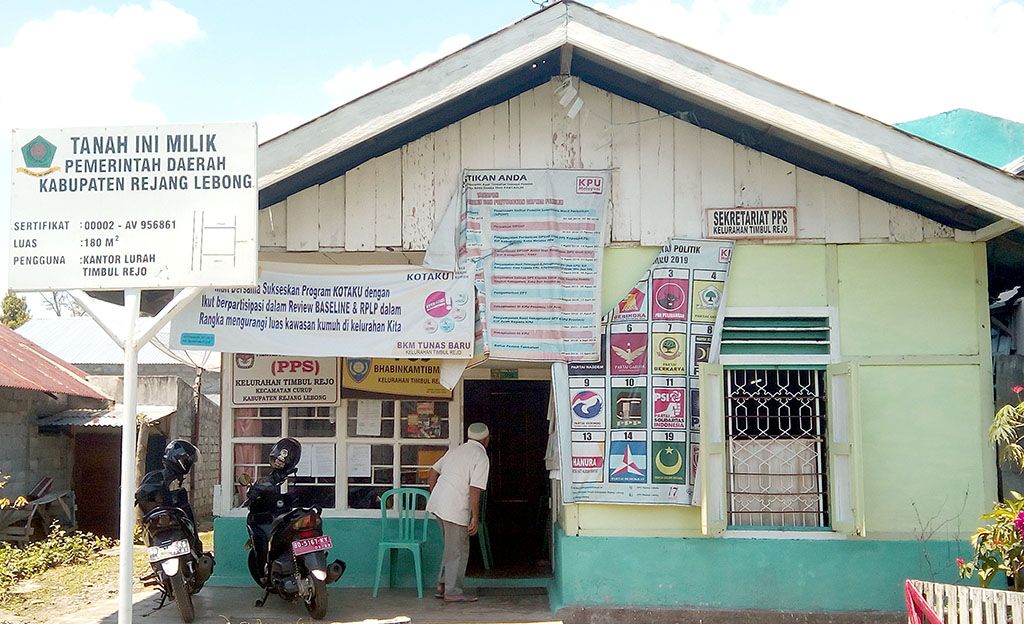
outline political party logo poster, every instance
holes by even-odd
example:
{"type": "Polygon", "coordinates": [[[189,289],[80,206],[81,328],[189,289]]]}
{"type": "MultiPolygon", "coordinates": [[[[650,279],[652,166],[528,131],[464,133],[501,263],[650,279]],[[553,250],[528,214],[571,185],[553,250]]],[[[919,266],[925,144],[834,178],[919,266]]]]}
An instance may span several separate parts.
{"type": "Polygon", "coordinates": [[[647,394],[648,388],[629,386],[625,387],[612,387],[612,400],[613,414],[611,427],[615,429],[630,428],[645,428],[647,420],[647,394]]]}
{"type": "Polygon", "coordinates": [[[653,388],[654,404],[653,427],[657,429],[686,429],[687,425],[686,414],[686,388],[653,388]]]}
{"type": "Polygon", "coordinates": [[[660,328],[670,330],[676,327],[685,327],[684,323],[656,323],[651,342],[652,346],[652,372],[657,375],[686,375],[686,335],[680,331],[656,331],[660,328]]]}
{"type": "Polygon", "coordinates": [[[612,375],[642,375],[647,373],[648,353],[648,342],[649,336],[646,323],[614,323],[611,328],[610,341],[610,366],[612,375]]]}
{"type": "Polygon", "coordinates": [[[601,271],[604,219],[608,196],[609,171],[541,170],[470,170],[463,173],[464,208],[459,229],[460,260],[475,277],[480,299],[483,348],[493,359],[576,362],[596,360],[600,346],[601,300],[601,271]]]}
{"type": "Polygon", "coordinates": [[[652,319],[657,320],[676,320],[685,321],[687,317],[688,294],[689,290],[688,270],[683,268],[675,268],[671,269],[657,269],[653,271],[654,275],[651,288],[653,294],[652,303],[652,319]]]}
{"type": "Polygon", "coordinates": [[[686,484],[688,475],[687,464],[688,455],[685,435],[671,432],[654,432],[652,440],[651,453],[653,460],[651,470],[651,479],[653,483],[686,484]]]}
{"type": "MultiPolygon", "coordinates": [[[[645,483],[647,479],[647,445],[645,439],[626,439],[621,437],[618,439],[612,438],[609,448],[609,483],[645,483]]],[[[640,438],[642,433],[638,432],[635,437],[640,438]]]]}
{"type": "Polygon", "coordinates": [[[733,245],[728,241],[670,240],[639,282],[606,316],[602,357],[607,367],[575,362],[567,364],[564,387],[557,383],[559,414],[558,421],[563,473],[574,477],[562,490],[564,503],[582,502],[636,504],[692,504],[700,424],[698,371],[701,363],[718,359],[712,349],[722,321],[717,311],[722,307],[733,245]],[[604,444],[604,479],[599,481],[594,477],[596,442],[604,444]],[[597,413],[597,401],[602,401],[601,420],[587,416],[597,413]]]}
{"type": "Polygon", "coordinates": [[[647,310],[649,304],[648,299],[649,275],[646,274],[617,305],[617,311],[615,318],[620,321],[627,320],[647,320],[648,316],[647,310]]]}
{"type": "Polygon", "coordinates": [[[571,409],[572,429],[599,429],[604,430],[606,426],[605,417],[605,407],[604,388],[594,388],[572,389],[571,409]]]}
{"type": "Polygon", "coordinates": [[[411,358],[470,358],[473,354],[473,284],[468,276],[410,266],[346,266],[314,267],[303,273],[294,273],[294,267],[285,264],[263,263],[255,287],[205,290],[172,319],[171,327],[172,348],[229,352],[322,356],[411,358]]]}
{"type": "Polygon", "coordinates": [[[571,447],[572,451],[571,460],[571,467],[572,482],[604,482],[605,454],[604,432],[573,432],[571,447]]]}

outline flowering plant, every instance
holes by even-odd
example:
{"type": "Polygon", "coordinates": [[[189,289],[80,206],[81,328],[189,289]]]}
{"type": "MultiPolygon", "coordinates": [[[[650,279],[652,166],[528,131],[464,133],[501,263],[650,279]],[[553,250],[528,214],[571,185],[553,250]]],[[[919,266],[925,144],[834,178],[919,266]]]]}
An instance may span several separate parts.
{"type": "MultiPolygon", "coordinates": [[[[1008,499],[994,504],[992,512],[981,516],[981,520],[992,520],[989,524],[978,528],[971,538],[974,554],[973,560],[966,562],[962,559],[956,560],[961,578],[969,578],[977,571],[981,587],[987,587],[997,571],[1001,570],[1012,576],[1018,589],[1024,589],[1024,497],[1012,490],[1008,499]]],[[[1012,462],[1024,469],[1024,433],[1020,433],[1024,424],[1024,404],[1020,397],[1024,386],[1017,385],[1011,388],[1018,398],[1018,405],[1006,405],[997,411],[989,431],[989,440],[1000,448],[1002,460],[1012,462]]]]}
{"type": "Polygon", "coordinates": [[[1014,577],[1015,581],[1024,575],[1024,497],[1014,490],[1006,501],[994,503],[993,512],[980,516],[984,520],[992,520],[989,524],[978,528],[971,538],[975,556],[972,561],[957,560],[960,578],[968,578],[977,572],[981,586],[987,587],[997,571],[1001,570],[1014,577]]]}

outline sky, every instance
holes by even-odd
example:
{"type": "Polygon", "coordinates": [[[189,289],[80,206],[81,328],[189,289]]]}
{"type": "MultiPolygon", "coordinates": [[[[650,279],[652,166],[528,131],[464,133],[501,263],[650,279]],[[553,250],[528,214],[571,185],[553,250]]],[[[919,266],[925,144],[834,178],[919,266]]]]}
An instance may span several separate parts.
{"type": "MultiPolygon", "coordinates": [[[[158,0],[77,2],[69,0],[38,2],[0,0],[0,184],[11,187],[11,129],[237,121],[257,121],[262,142],[523,18],[540,8],[535,0],[378,0],[372,3],[347,0],[158,0]]],[[[907,121],[963,107],[1024,123],[1024,82],[1017,77],[1020,33],[1024,32],[1024,0],[685,0],[585,2],[596,9],[808,93],[887,123],[907,121]]],[[[0,192],[0,220],[9,222],[9,191],[0,192]]],[[[41,305],[29,300],[33,315],[45,316],[41,305]]],[[[8,250],[7,234],[0,249],[8,250]]],[[[6,291],[6,270],[0,284],[6,291]]]]}

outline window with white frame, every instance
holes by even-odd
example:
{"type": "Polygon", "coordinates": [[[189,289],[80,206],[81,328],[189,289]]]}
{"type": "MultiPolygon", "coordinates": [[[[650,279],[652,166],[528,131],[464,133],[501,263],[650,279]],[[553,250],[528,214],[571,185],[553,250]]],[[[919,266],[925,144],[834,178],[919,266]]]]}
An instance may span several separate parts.
{"type": "MultiPolygon", "coordinates": [[[[379,509],[381,494],[389,488],[402,486],[425,487],[430,466],[450,447],[452,431],[449,401],[423,400],[390,400],[353,399],[343,401],[340,407],[283,406],[233,409],[232,438],[232,461],[235,480],[244,472],[254,479],[269,474],[269,449],[281,437],[294,437],[302,444],[303,450],[298,472],[289,486],[290,492],[306,504],[317,504],[326,509],[379,509]]],[[[234,488],[232,507],[241,505],[241,488],[234,488]]]]}
{"type": "Polygon", "coordinates": [[[826,312],[805,316],[731,315],[724,319],[721,348],[721,361],[724,371],[725,502],[728,527],[740,528],[829,527],[827,381],[825,367],[832,360],[831,319],[826,312]]]}

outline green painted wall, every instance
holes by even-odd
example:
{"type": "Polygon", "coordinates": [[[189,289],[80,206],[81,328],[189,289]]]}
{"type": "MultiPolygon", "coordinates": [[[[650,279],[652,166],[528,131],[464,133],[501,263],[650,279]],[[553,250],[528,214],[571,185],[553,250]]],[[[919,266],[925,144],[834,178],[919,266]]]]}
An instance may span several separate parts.
{"type": "MultiPolygon", "coordinates": [[[[377,547],[381,534],[381,522],[379,518],[323,518],[324,533],[330,535],[334,546],[328,553],[328,562],[338,557],[347,563],[347,571],[334,586],[345,587],[372,587],[374,583],[377,558],[377,547]]],[[[248,572],[247,555],[244,546],[248,538],[244,517],[219,517],[214,520],[214,549],[216,562],[215,573],[209,583],[220,586],[256,586],[248,572]]],[[[428,539],[423,552],[424,588],[433,588],[441,559],[442,539],[436,522],[430,520],[428,528],[428,539]]],[[[405,587],[416,587],[413,560],[409,551],[395,551],[397,559],[395,585],[405,587]]],[[[390,561],[386,556],[380,586],[385,587],[389,581],[390,561]]]]}
{"type": "Polygon", "coordinates": [[[862,471],[865,502],[865,526],[868,538],[876,534],[912,537],[937,532],[934,537],[944,539],[966,538],[977,526],[979,516],[990,510],[996,495],[994,477],[988,468],[995,465],[993,453],[987,441],[986,423],[979,417],[977,405],[983,392],[991,393],[991,381],[982,386],[977,366],[902,366],[862,366],[859,371],[861,444],[864,461],[862,471]]]}
{"type": "Polygon", "coordinates": [[[746,307],[789,306],[828,306],[826,269],[828,248],[823,245],[764,245],[738,244],[734,249],[732,266],[726,287],[727,306],[746,307]]]}
{"type": "Polygon", "coordinates": [[[569,537],[557,530],[555,566],[559,572],[551,592],[553,610],[563,606],[643,605],[647,607],[690,607],[800,611],[819,611],[905,610],[903,582],[907,577],[949,582],[956,582],[955,557],[967,557],[967,543],[936,540],[879,541],[875,540],[777,540],[681,538],[569,537]]]}
{"type": "Polygon", "coordinates": [[[602,310],[609,311],[621,300],[640,279],[662,249],[658,247],[625,247],[617,248],[605,247],[602,263],[602,310]]]}
{"type": "Polygon", "coordinates": [[[985,266],[976,267],[974,244],[949,242],[891,245],[838,245],[839,296],[842,353],[845,359],[868,355],[907,355],[942,354],[979,355],[978,323],[987,323],[987,316],[977,319],[976,279],[985,280],[985,266]]]}

